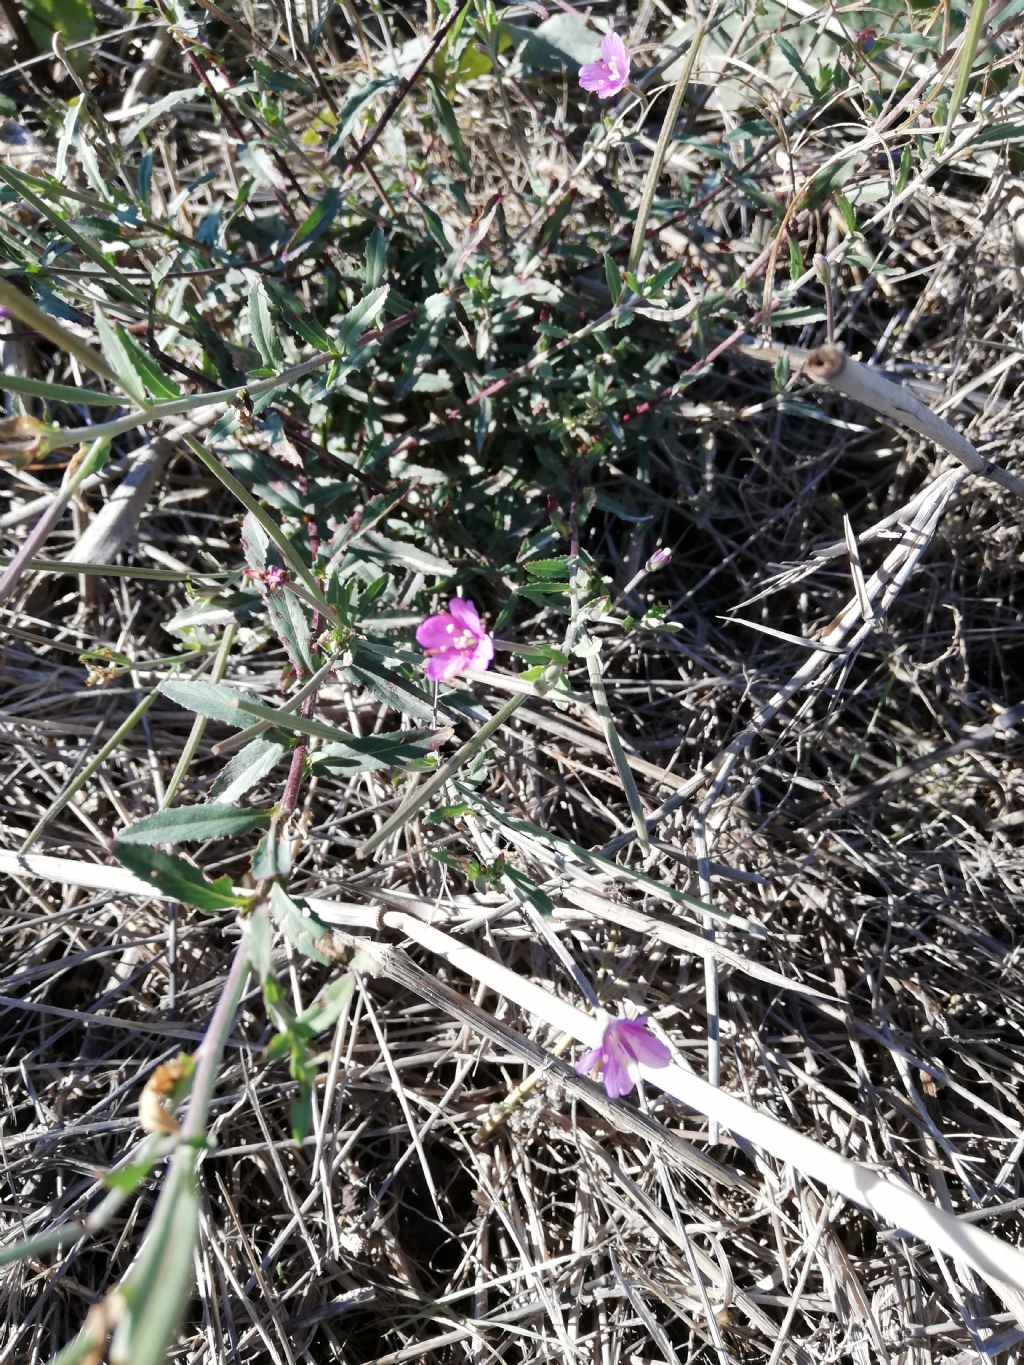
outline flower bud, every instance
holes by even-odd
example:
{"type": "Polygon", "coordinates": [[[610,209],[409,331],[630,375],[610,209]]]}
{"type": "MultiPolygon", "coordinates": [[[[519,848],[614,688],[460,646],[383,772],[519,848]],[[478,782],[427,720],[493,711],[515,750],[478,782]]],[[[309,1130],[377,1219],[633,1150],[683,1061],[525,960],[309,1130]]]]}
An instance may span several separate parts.
{"type": "Polygon", "coordinates": [[[665,547],[662,547],[653,553],[646,563],[646,570],[649,572],[655,572],[665,567],[672,560],[672,551],[665,547]]]}
{"type": "Polygon", "coordinates": [[[15,416],[0,419],[0,462],[5,460],[23,469],[48,453],[56,444],[50,439],[55,429],[31,416],[20,414],[15,416]]]}

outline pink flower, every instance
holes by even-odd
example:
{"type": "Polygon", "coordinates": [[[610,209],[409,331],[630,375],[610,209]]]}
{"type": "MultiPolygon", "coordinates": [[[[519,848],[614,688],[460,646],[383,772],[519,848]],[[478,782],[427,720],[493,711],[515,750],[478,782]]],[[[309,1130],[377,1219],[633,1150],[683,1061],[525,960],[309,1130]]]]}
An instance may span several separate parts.
{"type": "Polygon", "coordinates": [[[417,629],[416,640],[428,653],[424,668],[427,677],[435,681],[447,680],[468,669],[487,669],[494,655],[493,641],[484,629],[474,603],[469,600],[457,597],[449,600],[449,610],[427,617],[417,629]]]}
{"type": "Polygon", "coordinates": [[[608,99],[619,93],[628,81],[630,69],[630,56],[622,39],[614,33],[608,33],[601,43],[602,59],[582,66],[579,73],[580,84],[584,90],[596,93],[599,99],[608,99]]]}
{"type": "Polygon", "coordinates": [[[636,1081],[636,1064],[640,1063],[656,1068],[667,1066],[671,1058],[670,1050],[648,1031],[645,1015],[635,1019],[609,1020],[605,1026],[601,1044],[585,1053],[576,1064],[576,1071],[582,1075],[599,1069],[603,1074],[603,1083],[610,1098],[619,1098],[630,1093],[636,1081]]]}

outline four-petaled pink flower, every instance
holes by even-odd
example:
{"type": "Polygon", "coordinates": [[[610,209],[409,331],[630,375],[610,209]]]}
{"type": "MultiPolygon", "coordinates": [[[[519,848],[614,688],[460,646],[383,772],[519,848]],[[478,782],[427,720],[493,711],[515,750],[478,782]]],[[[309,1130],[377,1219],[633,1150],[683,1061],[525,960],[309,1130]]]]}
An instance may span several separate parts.
{"type": "Polygon", "coordinates": [[[475,604],[467,599],[456,597],[449,600],[449,610],[426,618],[417,629],[416,640],[428,653],[424,668],[427,677],[435,681],[446,680],[467,669],[486,669],[494,656],[493,641],[482,625],[475,604]]]}
{"type": "Polygon", "coordinates": [[[609,1020],[605,1026],[601,1044],[585,1053],[576,1064],[576,1072],[584,1074],[600,1069],[607,1094],[613,1099],[629,1095],[636,1082],[636,1064],[640,1063],[656,1068],[667,1066],[672,1058],[668,1048],[649,1032],[645,1015],[635,1019],[609,1020]]]}
{"type": "Polygon", "coordinates": [[[580,84],[584,90],[596,93],[601,100],[608,99],[618,94],[628,82],[630,68],[630,56],[622,39],[616,33],[609,33],[603,38],[601,46],[602,59],[582,66],[579,73],[580,84]]]}

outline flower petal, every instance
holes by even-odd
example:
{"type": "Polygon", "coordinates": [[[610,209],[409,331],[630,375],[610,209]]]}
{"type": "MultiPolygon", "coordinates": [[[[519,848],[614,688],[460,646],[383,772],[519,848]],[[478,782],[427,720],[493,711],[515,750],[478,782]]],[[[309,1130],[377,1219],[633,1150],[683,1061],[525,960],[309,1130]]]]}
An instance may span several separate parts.
{"type": "Polygon", "coordinates": [[[634,1081],[629,1072],[628,1059],[618,1049],[606,1049],[606,1053],[603,1078],[606,1091],[610,1098],[621,1098],[630,1093],[634,1086],[634,1081]]]}
{"type": "Polygon", "coordinates": [[[449,600],[449,611],[457,626],[463,630],[469,630],[475,635],[483,634],[483,628],[475,604],[470,600],[457,597],[449,600]]]}
{"type": "Polygon", "coordinates": [[[578,1074],[584,1075],[595,1071],[601,1061],[603,1053],[603,1048],[599,1046],[586,1051],[575,1063],[575,1069],[578,1074]]]}
{"type": "Polygon", "coordinates": [[[610,74],[606,65],[602,60],[582,65],[579,74],[580,85],[583,89],[590,92],[600,91],[608,80],[610,74]]]}
{"type": "Polygon", "coordinates": [[[433,681],[446,681],[465,669],[468,665],[471,652],[462,650],[447,650],[428,657],[424,666],[425,675],[433,681]]]}
{"type": "Polygon", "coordinates": [[[494,657],[494,646],[490,635],[484,634],[479,640],[471,656],[469,667],[473,669],[486,670],[494,657]]]}
{"type": "Polygon", "coordinates": [[[663,1043],[652,1035],[643,1020],[620,1021],[620,1038],[624,1049],[640,1063],[656,1068],[668,1065],[671,1059],[671,1052],[663,1043]]]}
{"type": "Polygon", "coordinates": [[[610,32],[602,39],[602,57],[614,73],[629,72],[629,55],[624,42],[618,34],[610,32]]]}
{"type": "Polygon", "coordinates": [[[416,632],[416,640],[424,649],[438,649],[448,647],[456,630],[456,624],[452,617],[449,613],[445,612],[426,617],[420,624],[416,632]]]}

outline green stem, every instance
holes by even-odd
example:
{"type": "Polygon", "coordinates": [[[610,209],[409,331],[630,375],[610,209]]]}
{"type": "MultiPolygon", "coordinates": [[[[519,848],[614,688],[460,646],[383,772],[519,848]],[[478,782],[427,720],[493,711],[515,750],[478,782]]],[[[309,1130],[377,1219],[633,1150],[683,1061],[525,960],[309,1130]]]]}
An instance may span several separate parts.
{"type": "Polygon", "coordinates": [[[156,1365],[164,1361],[181,1324],[193,1287],[195,1242],[197,1238],[200,1208],[197,1181],[197,1167],[203,1147],[210,1105],[217,1085],[224,1048],[249,977],[249,945],[245,939],[239,944],[197,1056],[188,1109],[170,1166],[137,1259],[121,1286],[128,1307],[114,1334],[109,1353],[111,1359],[123,1359],[135,1365],[156,1365]]]}
{"type": "Polygon", "coordinates": [[[20,321],[69,355],[73,356],[88,369],[120,387],[117,377],[102,357],[84,342],[64,328],[57,320],[38,307],[32,299],[5,281],[0,280],[0,305],[5,307],[20,321]]]}
{"type": "Polygon", "coordinates": [[[487,741],[514,713],[528,698],[528,694],[520,694],[506,702],[450,760],[421,786],[414,790],[407,800],[383,826],[366,840],[355,853],[359,857],[366,856],[400,829],[469,761],[475,756],[487,741]]]}
{"type": "MultiPolygon", "coordinates": [[[[11,167],[0,163],[0,178],[48,221],[60,235],[72,242],[110,278],[114,284],[128,298],[143,310],[147,310],[148,304],[146,296],[125,281],[118,270],[101,250],[91,241],[80,233],[46,201],[34,193],[25,177],[11,167]]],[[[112,378],[110,372],[106,371],[106,377],[112,378]]]]}
{"type": "Polygon", "coordinates": [[[71,471],[27,537],[12,561],[0,577],[0,604],[9,598],[40,547],[45,541],[49,533],[82,483],[105,464],[109,454],[109,440],[98,439],[75,468],[69,467],[71,471]]]}
{"type": "MultiPolygon", "coordinates": [[[[189,735],[166,790],[161,806],[162,811],[168,809],[177,793],[205,732],[208,721],[206,716],[196,715],[189,735]]],[[[226,670],[238,628],[236,622],[231,622],[226,628],[213,665],[212,676],[213,682],[220,682],[226,670]]]]}
{"type": "Polygon", "coordinates": [[[646,822],[646,816],[627,756],[617,733],[608,702],[596,642],[591,635],[587,641],[588,649],[586,660],[590,684],[595,710],[600,720],[606,744],[615,765],[630,811],[638,841],[643,849],[649,849],[650,843],[646,822]]]}
{"type": "Polygon", "coordinates": [[[277,387],[285,386],[324,366],[336,357],[330,354],[321,354],[267,379],[229,389],[186,396],[150,406],[107,422],[86,427],[65,429],[56,432],[48,441],[48,449],[61,448],[100,436],[112,437],[145,424],[212,405],[229,403],[232,399],[244,396],[255,398],[277,387]]]}
{"type": "Polygon", "coordinates": [[[989,7],[988,0],[974,0],[963,41],[957,78],[949,107],[945,126],[939,139],[938,152],[944,151],[958,115],[969,80],[971,70],[981,36],[985,14],[989,7]]]}
{"type": "MultiPolygon", "coordinates": [[[[108,1226],[125,1201],[137,1193],[137,1187],[127,1188],[116,1187],[109,1191],[93,1211],[83,1217],[71,1219],[25,1240],[0,1249],[0,1267],[49,1254],[63,1246],[97,1234],[108,1226]]],[[[135,1164],[145,1166],[155,1162],[173,1146],[173,1139],[161,1134],[150,1134],[114,1170],[135,1164]]]]}
{"type": "Polygon", "coordinates": [[[683,70],[672,93],[643,189],[630,247],[627,269],[636,276],[643,250],[647,223],[665,157],[696,59],[717,8],[717,3],[694,35],[683,70]]]}
{"type": "Polygon", "coordinates": [[[24,853],[28,851],[53,817],[65,808],[81,788],[103,764],[111,753],[142,718],[161,694],[155,689],[143,698],[95,756],[67,786],[52,805],[44,813],[21,845],[20,852],[24,853]]]}
{"type": "Polygon", "coordinates": [[[337,615],[324,598],[316,579],[281,529],[249,491],[221,462],[214,454],[193,437],[185,435],[184,440],[189,447],[214,475],[255,518],[279,550],[296,575],[305,584],[318,608],[323,614],[336,619],[337,615]]]}

